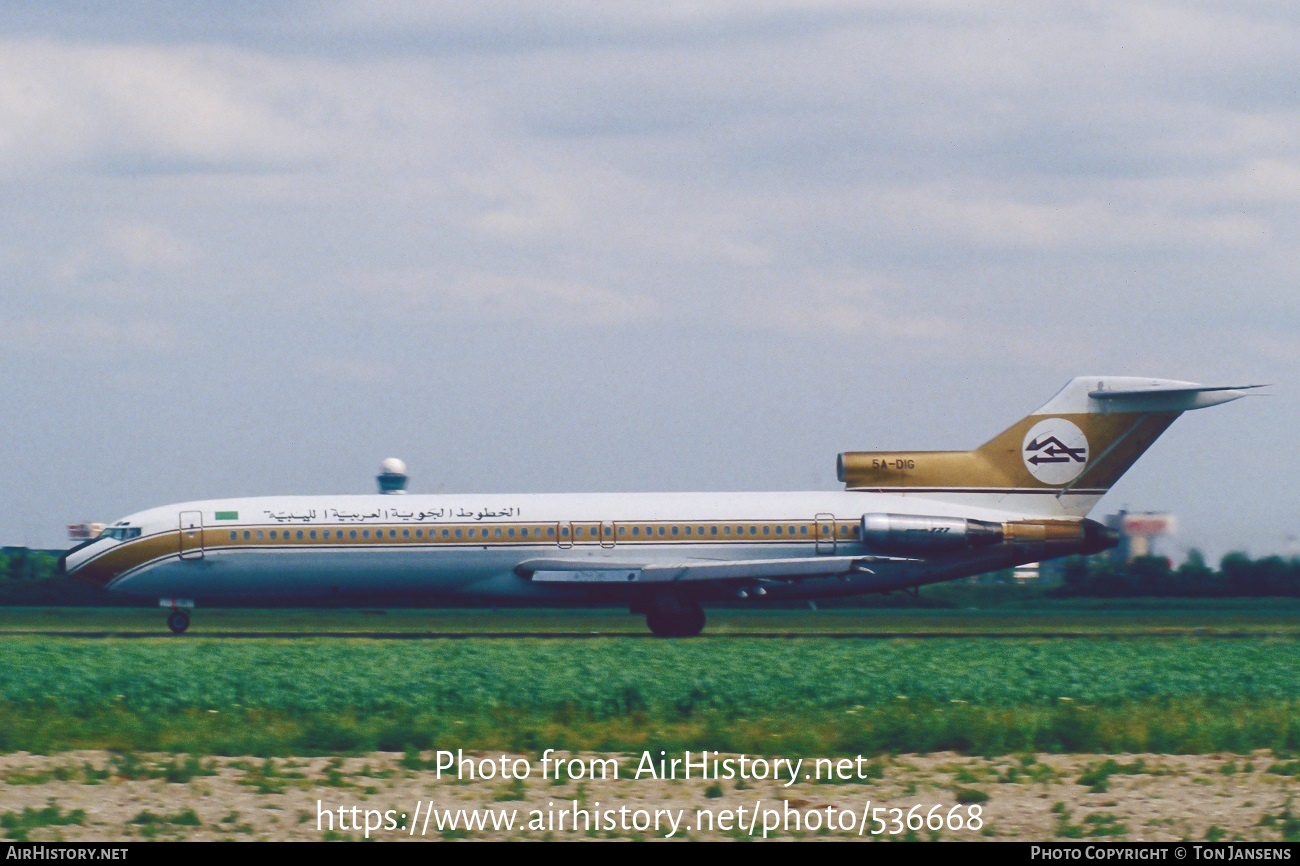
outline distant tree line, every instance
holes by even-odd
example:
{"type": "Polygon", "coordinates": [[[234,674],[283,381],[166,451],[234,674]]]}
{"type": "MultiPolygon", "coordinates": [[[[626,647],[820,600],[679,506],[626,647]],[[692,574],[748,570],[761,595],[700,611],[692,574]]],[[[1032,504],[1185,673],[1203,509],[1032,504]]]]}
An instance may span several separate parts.
{"type": "MultiPolygon", "coordinates": [[[[960,582],[937,585],[918,595],[898,593],[818,600],[818,607],[938,607],[1008,601],[1030,597],[1063,598],[1097,597],[1108,598],[1163,597],[1219,598],[1236,597],[1300,597],[1300,559],[1275,556],[1253,559],[1241,552],[1225,555],[1216,570],[1208,565],[1200,552],[1192,549],[1186,561],[1174,569],[1164,557],[1142,557],[1126,563],[1104,556],[1067,558],[1055,571],[1059,574],[1059,586],[1033,581],[1018,586],[1008,570],[984,576],[975,586],[960,582]]],[[[6,548],[0,550],[0,606],[130,606],[146,603],[139,599],[121,598],[89,584],[56,574],[59,551],[6,548]]],[[[387,599],[384,605],[428,607],[446,603],[437,599],[387,599]]],[[[362,601],[340,599],[328,606],[358,606],[362,601]]],[[[244,605],[266,606],[265,600],[249,599],[244,605]]],[[[790,602],[771,606],[803,606],[805,602],[790,602]]]]}
{"type": "Polygon", "coordinates": [[[1300,559],[1275,556],[1253,559],[1243,553],[1233,552],[1223,557],[1217,570],[1208,565],[1200,551],[1193,549],[1185,562],[1176,568],[1164,557],[1141,557],[1128,562],[1117,561],[1104,556],[1066,559],[1061,569],[1061,585],[1047,594],[1054,597],[1254,597],[1300,596],[1300,559]]]}
{"type": "Polygon", "coordinates": [[[0,606],[125,606],[129,603],[115,597],[101,588],[57,574],[57,560],[62,551],[31,549],[19,547],[0,548],[0,606]]]}
{"type": "Polygon", "coordinates": [[[55,575],[59,553],[51,551],[36,550],[20,547],[0,547],[0,580],[9,581],[27,581],[47,579],[55,575]]]}

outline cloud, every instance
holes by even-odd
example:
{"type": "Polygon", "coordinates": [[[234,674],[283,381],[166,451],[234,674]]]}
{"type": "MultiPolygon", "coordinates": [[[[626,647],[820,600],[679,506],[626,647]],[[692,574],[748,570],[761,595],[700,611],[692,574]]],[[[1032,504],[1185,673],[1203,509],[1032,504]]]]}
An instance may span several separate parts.
{"type": "Polygon", "coordinates": [[[278,79],[286,69],[281,63],[234,50],[213,48],[61,44],[42,40],[16,41],[0,41],[0,165],[11,173],[41,166],[76,164],[127,172],[245,170],[298,163],[312,154],[311,140],[289,106],[272,104],[264,90],[265,81],[278,79]]]}
{"type": "Polygon", "coordinates": [[[953,243],[984,248],[1019,247],[1041,249],[1119,248],[1146,248],[1172,245],[1202,248],[1205,244],[1232,247],[1260,245],[1270,239],[1267,222],[1238,214],[1196,214],[1125,201],[1112,202],[1089,198],[1050,202],[1008,198],[1004,191],[952,190],[928,185],[878,195],[868,206],[876,213],[890,213],[890,220],[901,232],[914,231],[936,245],[953,243]]]}
{"type": "Polygon", "coordinates": [[[101,290],[108,283],[129,281],[143,272],[171,273],[189,268],[201,259],[195,245],[162,226],[138,221],[126,221],[106,227],[98,238],[68,254],[53,270],[59,282],[78,286],[87,291],[101,290]]]}
{"type": "Polygon", "coordinates": [[[136,319],[83,314],[75,314],[62,317],[33,317],[18,319],[0,318],[0,352],[10,355],[23,354],[71,356],[148,353],[157,354],[169,352],[177,346],[178,336],[173,325],[162,320],[146,318],[136,319]]]}
{"type": "Polygon", "coordinates": [[[340,293],[364,297],[368,306],[378,301],[380,310],[405,316],[414,313],[449,321],[464,317],[481,320],[526,321],[573,326],[605,326],[625,324],[656,317],[658,306],[653,299],[633,292],[616,291],[602,286],[573,281],[477,272],[459,275],[424,268],[356,275],[347,280],[340,293]]]}
{"type": "Polygon", "coordinates": [[[904,295],[906,291],[895,282],[881,277],[865,279],[838,275],[808,274],[798,280],[798,287],[781,292],[755,294],[736,316],[742,320],[779,331],[862,336],[885,341],[913,341],[931,344],[963,336],[965,329],[959,321],[941,316],[911,313],[901,310],[896,299],[904,295]]]}
{"type": "Polygon", "coordinates": [[[303,366],[304,371],[313,376],[322,376],[330,380],[359,384],[373,384],[393,381],[395,377],[400,377],[400,372],[394,364],[388,362],[346,357],[330,357],[321,356],[310,359],[303,366]]]}

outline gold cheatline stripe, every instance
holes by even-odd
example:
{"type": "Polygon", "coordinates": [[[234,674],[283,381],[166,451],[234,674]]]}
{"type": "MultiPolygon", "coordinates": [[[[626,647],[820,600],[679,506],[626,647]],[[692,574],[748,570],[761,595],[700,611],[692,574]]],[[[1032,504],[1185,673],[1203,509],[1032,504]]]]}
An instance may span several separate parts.
{"type": "MultiPolygon", "coordinates": [[[[204,537],[185,546],[185,552],[247,548],[281,549],[287,547],[378,547],[435,546],[440,547],[527,546],[597,546],[603,542],[608,546],[651,543],[657,545],[701,543],[807,543],[856,540],[860,532],[857,520],[828,519],[824,521],[604,521],[526,522],[506,524],[458,524],[416,527],[405,524],[361,527],[354,525],[308,526],[260,525],[200,527],[204,537]],[[614,526],[616,535],[612,542],[598,534],[602,523],[614,526]],[[438,531],[438,537],[416,536],[416,530],[438,531]],[[530,530],[529,536],[507,534],[510,528],[530,530]],[[571,530],[582,530],[584,534],[575,536],[571,530]],[[570,527],[571,535],[559,534],[570,527]],[[684,534],[687,527],[692,529],[692,535],[684,534]],[[245,531],[253,537],[244,540],[245,531]]],[[[104,582],[158,560],[176,557],[181,551],[182,531],[177,529],[138,538],[119,545],[79,567],[78,577],[104,582]]]]}
{"type": "Polygon", "coordinates": [[[950,493],[998,494],[1037,494],[1104,495],[1108,490],[1097,488],[1072,488],[1065,490],[1061,487],[1035,488],[991,487],[937,487],[901,486],[868,486],[847,488],[855,492],[874,492],[889,493],[901,491],[912,493],[933,493],[937,492],[950,493]]]}
{"type": "Polygon", "coordinates": [[[820,538],[853,539],[859,536],[858,520],[817,521],[729,521],[707,522],[608,521],[527,522],[503,524],[455,524],[412,527],[408,524],[287,526],[280,524],[204,527],[203,547],[343,545],[437,545],[458,546],[559,544],[716,542],[755,541],[784,541],[813,542],[820,538]],[[612,534],[606,533],[604,527],[612,527],[612,534]]]}

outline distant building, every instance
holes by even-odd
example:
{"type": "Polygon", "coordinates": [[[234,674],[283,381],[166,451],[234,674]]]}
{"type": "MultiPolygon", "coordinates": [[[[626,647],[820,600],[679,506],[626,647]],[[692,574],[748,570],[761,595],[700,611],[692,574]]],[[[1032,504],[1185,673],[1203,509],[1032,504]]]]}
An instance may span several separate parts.
{"type": "Polygon", "coordinates": [[[394,495],[405,494],[408,481],[407,468],[405,463],[401,459],[389,457],[383,460],[381,464],[381,472],[376,478],[380,493],[394,495]]]}
{"type": "Polygon", "coordinates": [[[95,522],[83,522],[79,523],[72,523],[67,525],[67,534],[68,540],[76,544],[96,537],[103,532],[106,524],[95,522]]]}
{"type": "Polygon", "coordinates": [[[1176,534],[1176,518],[1172,513],[1158,512],[1130,512],[1122,510],[1116,514],[1108,516],[1105,521],[1107,526],[1118,531],[1120,535],[1120,544],[1110,555],[1127,563],[1136,558],[1156,555],[1155,539],[1176,534]]]}

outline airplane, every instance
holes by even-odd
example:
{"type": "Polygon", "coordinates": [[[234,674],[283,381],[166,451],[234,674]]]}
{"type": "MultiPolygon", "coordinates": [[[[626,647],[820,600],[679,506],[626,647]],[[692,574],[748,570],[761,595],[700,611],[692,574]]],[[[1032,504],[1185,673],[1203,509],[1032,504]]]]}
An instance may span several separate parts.
{"type": "Polygon", "coordinates": [[[905,589],[1074,554],[1092,554],[1117,546],[1117,533],[1086,515],[1101,497],[1182,412],[1237,400],[1257,385],[1213,387],[1175,380],[1096,376],[1074,378],[1047,403],[973,451],[845,452],[836,465],[844,490],[799,492],[472,495],[385,495],[289,496],[196,501],[158,507],[127,516],[61,557],[59,570],[114,592],[158,599],[175,634],[187,630],[193,606],[234,598],[295,599],[396,596],[559,604],[624,603],[659,637],[693,637],[705,628],[704,601],[762,598],[806,600],[905,589]]]}

